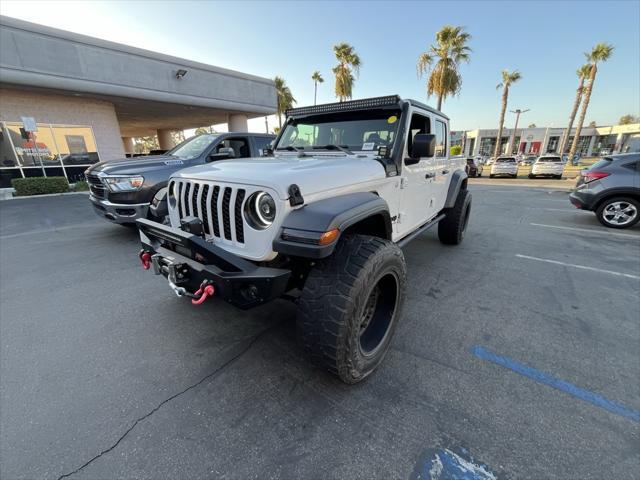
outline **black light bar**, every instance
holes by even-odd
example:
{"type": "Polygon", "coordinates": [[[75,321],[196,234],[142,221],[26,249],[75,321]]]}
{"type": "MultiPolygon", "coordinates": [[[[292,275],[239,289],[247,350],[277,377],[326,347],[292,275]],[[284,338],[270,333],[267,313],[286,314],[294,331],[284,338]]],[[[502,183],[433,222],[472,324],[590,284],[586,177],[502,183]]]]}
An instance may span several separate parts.
{"type": "Polygon", "coordinates": [[[289,109],[285,112],[287,117],[306,116],[316,114],[352,111],[391,106],[399,106],[400,98],[398,95],[389,95],[391,96],[376,97],[372,98],[341,102],[289,109]]]}

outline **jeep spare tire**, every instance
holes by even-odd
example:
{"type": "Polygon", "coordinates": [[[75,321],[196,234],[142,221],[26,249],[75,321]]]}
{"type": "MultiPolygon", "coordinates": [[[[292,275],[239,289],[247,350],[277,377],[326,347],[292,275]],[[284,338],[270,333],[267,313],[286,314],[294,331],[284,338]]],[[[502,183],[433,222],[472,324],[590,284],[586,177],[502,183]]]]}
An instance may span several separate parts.
{"type": "Polygon", "coordinates": [[[297,324],[299,341],[314,363],[336,375],[345,383],[353,384],[362,380],[375,370],[387,352],[404,303],[406,283],[406,265],[402,250],[392,242],[380,238],[361,235],[350,235],[341,238],[332,256],[320,261],[311,269],[300,297],[297,324]]]}

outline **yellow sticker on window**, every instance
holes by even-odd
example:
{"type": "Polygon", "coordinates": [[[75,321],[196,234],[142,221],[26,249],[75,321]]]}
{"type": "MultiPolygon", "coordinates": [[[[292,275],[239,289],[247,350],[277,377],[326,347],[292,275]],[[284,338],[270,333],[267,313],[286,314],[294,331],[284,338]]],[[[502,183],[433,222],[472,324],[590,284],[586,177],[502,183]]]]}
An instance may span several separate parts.
{"type": "Polygon", "coordinates": [[[391,124],[395,123],[397,120],[398,119],[397,116],[393,115],[395,116],[390,116],[387,120],[388,123],[391,124]]]}

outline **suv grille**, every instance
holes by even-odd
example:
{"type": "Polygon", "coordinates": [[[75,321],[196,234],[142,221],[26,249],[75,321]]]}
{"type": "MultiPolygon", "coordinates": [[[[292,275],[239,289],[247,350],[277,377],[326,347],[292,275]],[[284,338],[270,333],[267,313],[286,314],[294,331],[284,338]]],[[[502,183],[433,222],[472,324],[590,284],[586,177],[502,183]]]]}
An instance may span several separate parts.
{"type": "Polygon", "coordinates": [[[101,181],[100,177],[94,174],[87,174],[86,177],[88,184],[89,182],[90,191],[95,197],[100,198],[106,198],[106,193],[107,193],[105,185],[101,181]]]}
{"type": "Polygon", "coordinates": [[[244,222],[242,216],[242,207],[246,193],[245,189],[218,185],[209,183],[180,180],[173,180],[169,186],[170,191],[176,183],[177,209],[180,219],[190,216],[196,216],[202,220],[206,236],[226,240],[242,244],[244,243],[244,222]]]}

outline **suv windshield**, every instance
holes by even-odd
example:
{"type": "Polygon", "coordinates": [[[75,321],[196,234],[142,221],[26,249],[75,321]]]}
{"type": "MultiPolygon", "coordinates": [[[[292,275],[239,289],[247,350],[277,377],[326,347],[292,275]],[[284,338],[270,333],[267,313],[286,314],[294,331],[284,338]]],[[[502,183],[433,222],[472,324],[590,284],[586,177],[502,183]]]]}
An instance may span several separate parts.
{"type": "Polygon", "coordinates": [[[324,149],[335,150],[337,146],[354,151],[377,151],[378,147],[383,146],[392,147],[396,138],[400,115],[399,111],[382,110],[378,111],[352,112],[329,115],[320,115],[298,119],[292,119],[287,125],[277,144],[276,150],[308,148],[320,150],[324,149]]]}
{"type": "Polygon", "coordinates": [[[496,163],[514,163],[516,162],[515,158],[498,158],[496,161],[496,163]]]}
{"type": "Polygon", "coordinates": [[[185,160],[189,160],[198,157],[217,139],[219,135],[207,134],[203,134],[188,139],[178,145],[171,150],[166,154],[178,157],[185,160]]]}

